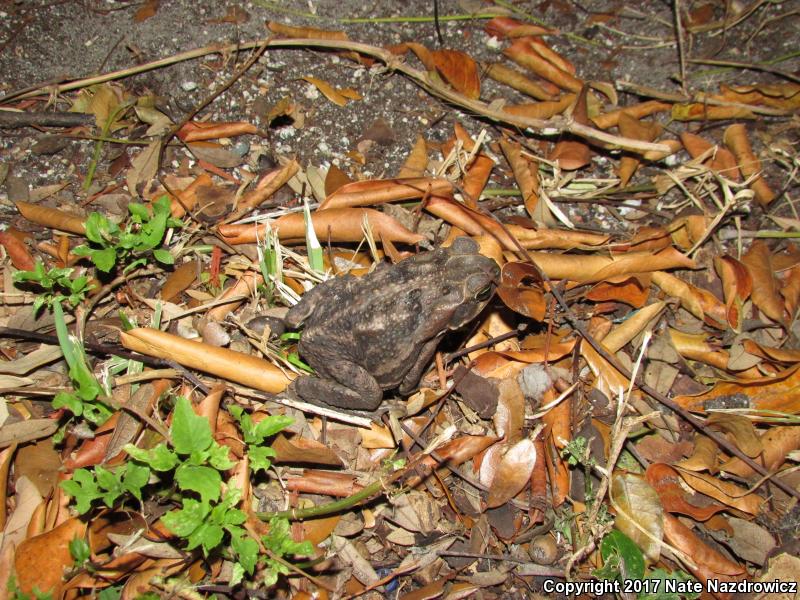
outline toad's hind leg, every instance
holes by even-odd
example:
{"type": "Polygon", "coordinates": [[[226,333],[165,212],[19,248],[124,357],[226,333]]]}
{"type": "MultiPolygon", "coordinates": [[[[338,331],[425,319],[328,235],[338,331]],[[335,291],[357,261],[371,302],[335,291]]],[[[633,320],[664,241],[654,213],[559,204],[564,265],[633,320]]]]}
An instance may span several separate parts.
{"type": "Polygon", "coordinates": [[[320,373],[331,378],[326,378],[315,376],[302,376],[292,382],[290,389],[303,400],[312,404],[347,409],[370,411],[376,410],[382,401],[383,393],[377,381],[365,370],[355,363],[339,362],[326,373],[320,373]]]}

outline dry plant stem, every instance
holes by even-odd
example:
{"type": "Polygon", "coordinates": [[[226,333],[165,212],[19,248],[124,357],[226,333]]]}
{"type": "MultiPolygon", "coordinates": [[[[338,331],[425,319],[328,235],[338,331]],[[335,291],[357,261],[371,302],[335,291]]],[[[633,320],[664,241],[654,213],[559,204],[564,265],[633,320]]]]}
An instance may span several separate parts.
{"type": "Polygon", "coordinates": [[[681,8],[681,4],[680,0],[673,0],[673,13],[675,28],[675,34],[677,42],[677,46],[680,72],[680,82],[682,91],[686,92],[686,62],[682,21],[681,8]]]}
{"type": "Polygon", "coordinates": [[[728,67],[767,72],[796,83],[800,83],[800,77],[788,72],[779,69],[775,69],[768,65],[764,65],[755,63],[725,60],[705,59],[689,59],[688,62],[695,64],[699,64],[728,67]]]}
{"type": "Polygon", "coordinates": [[[53,88],[44,88],[0,98],[0,103],[13,98],[28,98],[44,92],[64,92],[137,74],[210,54],[248,50],[262,46],[266,48],[322,48],[354,51],[380,60],[391,70],[401,73],[430,93],[455,105],[496,122],[531,130],[540,134],[553,136],[569,133],[600,145],[623,149],[636,153],[655,152],[669,152],[669,147],[664,144],[645,142],[614,135],[574,122],[571,118],[560,116],[546,120],[528,118],[493,109],[486,103],[468,98],[438,81],[434,81],[424,72],[409,66],[400,58],[382,48],[352,41],[312,39],[266,39],[242,44],[216,45],[207,46],[127,69],[117,71],[94,77],[57,85],[53,88]]]}

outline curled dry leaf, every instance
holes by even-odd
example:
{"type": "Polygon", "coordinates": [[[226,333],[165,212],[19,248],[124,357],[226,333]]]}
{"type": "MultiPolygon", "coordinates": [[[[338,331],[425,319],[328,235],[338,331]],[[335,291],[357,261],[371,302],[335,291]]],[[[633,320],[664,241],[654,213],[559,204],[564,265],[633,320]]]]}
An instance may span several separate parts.
{"type": "MultiPolygon", "coordinates": [[[[690,558],[693,564],[688,566],[690,570],[705,586],[708,579],[716,579],[726,581],[737,581],[747,572],[744,567],[727,559],[721,554],[706,544],[686,526],[681,523],[676,517],[666,514],[664,521],[664,538],[667,543],[681,551],[690,558]]],[[[717,597],[721,599],[729,599],[730,593],[717,597]]]]}
{"type": "Polygon", "coordinates": [[[714,265],[722,283],[723,294],[725,302],[728,323],[734,331],[740,331],[745,316],[743,312],[745,302],[751,295],[753,288],[753,280],[746,266],[740,261],[728,255],[714,258],[714,265]]]}
{"type": "Polygon", "coordinates": [[[339,106],[345,106],[349,99],[359,100],[361,97],[355,90],[349,89],[337,89],[327,82],[318,78],[309,76],[305,76],[301,78],[316,87],[328,100],[339,106]]]}
{"type": "MultiPolygon", "coordinates": [[[[628,138],[650,142],[655,140],[660,134],[663,128],[659,124],[652,122],[643,122],[627,113],[623,113],[620,117],[619,122],[619,130],[622,135],[628,138]]],[[[641,158],[637,155],[623,155],[620,161],[619,173],[620,181],[620,185],[626,186],[635,172],[641,162],[641,158]]]]}
{"type": "Polygon", "coordinates": [[[684,469],[694,471],[701,471],[705,470],[713,474],[718,472],[717,463],[717,457],[719,453],[719,448],[713,440],[705,435],[698,432],[695,436],[693,452],[689,457],[675,463],[675,465],[684,469]]]}
{"type": "MultiPolygon", "coordinates": [[[[560,168],[569,171],[579,169],[591,163],[591,151],[587,143],[579,139],[570,139],[568,137],[557,142],[548,157],[552,162],[557,162],[560,168]]],[[[588,86],[583,85],[577,97],[572,112],[572,119],[577,123],[583,125],[589,125],[587,101],[588,86]]]]}
{"type": "Polygon", "coordinates": [[[19,213],[28,220],[48,228],[75,234],[81,235],[85,234],[84,218],[60,210],[21,201],[15,203],[19,213]]]}
{"type": "Polygon", "coordinates": [[[10,229],[6,231],[0,231],[0,243],[5,249],[9,257],[14,268],[23,271],[32,271],[35,266],[35,262],[30,252],[20,236],[14,234],[10,229]]]}
{"type": "MultiPolygon", "coordinates": [[[[538,170],[531,163],[522,156],[520,144],[504,140],[500,140],[500,144],[501,148],[511,168],[518,186],[522,194],[524,206],[531,217],[536,221],[536,215],[541,216],[541,211],[537,214],[538,194],[539,187],[538,170]]],[[[554,225],[552,217],[547,210],[548,219],[546,225],[554,225]]]]}
{"type": "Polygon", "coordinates": [[[285,37],[294,38],[307,38],[337,40],[348,40],[346,32],[334,30],[327,30],[310,27],[297,27],[284,24],[279,22],[269,21],[266,26],[272,32],[285,37]]]}
{"type": "Polygon", "coordinates": [[[775,277],[775,269],[772,264],[770,248],[762,240],[754,240],[746,254],[742,258],[742,262],[747,269],[752,279],[752,301],[766,316],[775,321],[782,324],[788,322],[783,299],[779,292],[779,284],[775,277]]]}
{"type": "Polygon", "coordinates": [[[547,304],[543,291],[544,285],[538,270],[530,264],[524,263],[507,263],[502,267],[500,284],[497,289],[497,293],[506,306],[518,313],[538,321],[544,320],[547,304]]]}
{"type": "Polygon", "coordinates": [[[527,69],[546,80],[551,82],[563,89],[578,93],[584,84],[571,73],[550,62],[541,55],[527,39],[516,39],[503,53],[514,62],[527,69]]]}
{"type": "Polygon", "coordinates": [[[746,107],[734,106],[725,106],[711,105],[704,103],[694,103],[690,104],[674,104],[671,108],[671,116],[674,121],[703,121],[741,119],[751,119],[755,118],[755,114],[746,107]]]}
{"type": "MultiPolygon", "coordinates": [[[[323,471],[312,469],[304,469],[301,477],[293,477],[286,480],[286,488],[294,492],[315,494],[339,497],[347,497],[361,490],[363,486],[359,485],[352,474],[329,471],[323,471]]],[[[303,459],[301,447],[291,451],[294,456],[290,460],[282,462],[296,462],[301,463],[310,462],[303,459]]],[[[281,441],[282,447],[286,440],[284,437],[281,441]]],[[[341,463],[331,463],[335,466],[341,466],[341,463]]]]}
{"type": "Polygon", "coordinates": [[[730,440],[750,458],[754,458],[760,455],[764,449],[752,421],[744,416],[727,413],[712,413],[706,421],[706,425],[711,428],[722,431],[728,434],[730,440]]]}
{"type": "Polygon", "coordinates": [[[284,165],[267,173],[260,179],[255,188],[244,195],[239,201],[235,210],[230,217],[232,220],[237,219],[256,208],[268,199],[293,177],[299,171],[300,167],[296,160],[292,160],[284,165]]]}
{"type": "Polygon", "coordinates": [[[753,152],[747,135],[746,128],[743,124],[738,123],[730,126],[725,130],[723,141],[733,154],[743,175],[747,178],[753,177],[750,186],[759,202],[764,206],[768,205],[775,199],[776,195],[760,174],[762,169],[761,163],[753,152]]]}
{"type": "Polygon", "coordinates": [[[489,36],[514,38],[532,36],[555,34],[559,32],[555,30],[547,28],[542,26],[529,23],[525,23],[509,17],[499,16],[493,18],[487,22],[484,29],[489,36]]]}
{"type": "Polygon", "coordinates": [[[127,348],[151,356],[173,360],[185,366],[193,368],[246,385],[253,388],[271,393],[277,393],[284,390],[290,382],[290,377],[268,361],[253,356],[184,339],[171,334],[148,328],[137,328],[120,334],[122,343],[127,348]]]}
{"type": "Polygon", "coordinates": [[[222,123],[189,121],[176,134],[178,138],[185,142],[193,142],[214,139],[233,137],[241,135],[258,133],[257,127],[251,123],[243,122],[226,122],[222,123]]]}
{"type": "Polygon", "coordinates": [[[546,119],[562,113],[574,103],[576,96],[575,94],[565,94],[559,100],[553,101],[545,101],[533,103],[510,105],[503,106],[502,110],[510,114],[535,119],[546,119]]]}
{"type": "Polygon", "coordinates": [[[708,336],[704,333],[689,334],[672,328],[668,328],[670,340],[675,350],[683,357],[690,360],[696,360],[723,370],[727,370],[730,355],[726,350],[720,349],[717,344],[708,343],[708,336]]]}
{"type": "Polygon", "coordinates": [[[591,120],[598,129],[608,129],[618,125],[620,117],[624,114],[634,119],[641,119],[656,113],[669,111],[673,105],[659,101],[652,100],[629,106],[613,111],[601,114],[591,117],[591,120]]]}
{"type": "Polygon", "coordinates": [[[497,82],[502,83],[522,93],[542,101],[550,101],[554,100],[554,94],[544,86],[529,78],[520,72],[501,63],[491,63],[484,66],[486,75],[497,82]]]}
{"type": "Polygon", "coordinates": [[[647,481],[657,493],[663,509],[671,513],[678,513],[687,515],[698,521],[706,521],[719,512],[726,510],[726,506],[718,503],[712,503],[704,506],[700,506],[690,503],[687,498],[688,494],[681,484],[681,478],[678,472],[672,467],[663,463],[653,463],[648,466],[645,476],[647,481]]]}
{"type": "Polygon", "coordinates": [[[725,481],[711,475],[676,469],[684,481],[691,487],[701,493],[713,498],[726,505],[752,515],[758,515],[761,511],[764,501],[761,497],[754,493],[748,493],[747,489],[741,487],[730,481],[725,481]]]}
{"type": "MultiPolygon", "coordinates": [[[[357,242],[363,239],[362,223],[366,219],[375,238],[410,244],[416,244],[423,240],[423,236],[412,232],[400,224],[397,220],[382,212],[367,208],[338,208],[319,211],[312,213],[312,223],[319,240],[330,240],[336,242],[357,242]]],[[[270,224],[254,225],[220,225],[217,230],[225,242],[232,244],[254,243],[258,239],[263,239],[266,226],[271,226],[277,233],[282,242],[287,243],[305,241],[305,226],[302,213],[293,213],[279,218],[270,224]]]]}
{"type": "Polygon", "coordinates": [[[741,175],[738,168],[736,158],[728,149],[714,145],[700,136],[687,132],[681,133],[680,138],[686,150],[693,159],[703,155],[707,152],[711,151],[711,156],[704,163],[711,169],[723,176],[736,182],[741,181],[741,175]]]}
{"type": "Polygon", "coordinates": [[[715,99],[734,103],[767,106],[788,111],[797,111],[800,107],[800,84],[793,82],[786,82],[782,83],[762,84],[735,86],[731,87],[725,84],[720,84],[720,93],[711,96],[715,99]]]}
{"type": "Polygon", "coordinates": [[[631,252],[613,257],[595,255],[589,256],[563,254],[559,255],[541,252],[530,253],[534,262],[550,279],[565,279],[585,283],[634,274],[651,272],[674,268],[696,268],[696,263],[673,248],[668,248],[656,253],[644,252],[631,252]]]}
{"type": "Polygon", "coordinates": [[[665,272],[655,272],[652,276],[652,281],[668,295],[679,299],[682,307],[699,319],[703,320],[707,324],[719,329],[727,329],[726,307],[710,292],[687,283],[675,276],[665,272]]]}
{"type": "Polygon", "coordinates": [[[440,196],[451,195],[454,186],[447,180],[442,178],[421,177],[417,178],[375,180],[355,182],[341,187],[322,202],[319,211],[335,208],[369,206],[395,201],[422,198],[426,196],[440,196]]]}

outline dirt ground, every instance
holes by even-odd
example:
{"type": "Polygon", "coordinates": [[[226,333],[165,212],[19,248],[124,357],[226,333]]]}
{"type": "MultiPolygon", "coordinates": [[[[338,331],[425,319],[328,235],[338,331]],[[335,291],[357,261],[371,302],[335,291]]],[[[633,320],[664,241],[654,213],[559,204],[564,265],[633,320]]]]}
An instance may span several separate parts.
{"type": "MultiPolygon", "coordinates": [[[[267,21],[343,30],[354,40],[381,46],[413,40],[434,49],[439,44],[432,22],[341,22],[336,19],[365,20],[389,17],[432,17],[434,2],[338,2],[194,2],[190,0],[162,1],[154,16],[138,23],[134,17],[141,4],[124,2],[32,1],[0,3],[0,94],[47,82],[77,79],[119,69],[217,43],[226,44],[262,39],[267,21]],[[241,8],[241,23],[220,22],[232,10],[241,8]]],[[[202,113],[213,120],[250,120],[270,132],[265,144],[273,154],[296,157],[303,166],[332,164],[366,178],[392,174],[400,167],[418,133],[435,142],[450,136],[456,119],[473,133],[488,127],[489,141],[495,137],[492,127],[439,102],[400,76],[356,65],[331,54],[301,50],[269,49],[258,65],[202,113]],[[269,127],[263,120],[270,109],[287,96],[300,105],[306,119],[302,127],[269,127]],[[341,107],[324,100],[313,86],[300,78],[308,76],[320,78],[335,86],[355,88],[364,98],[341,107]],[[347,155],[366,137],[379,137],[366,154],[366,165],[355,164],[347,155]]],[[[513,5],[568,35],[554,37],[553,48],[574,61],[579,75],[589,80],[633,82],[668,92],[680,92],[678,54],[672,35],[671,2],[572,2],[558,0],[538,2],[517,2],[513,5]]],[[[687,56],[756,62],[783,56],[796,50],[798,14],[776,21],[771,18],[787,12],[782,4],[769,4],[730,31],[711,36],[693,36],[686,50],[687,56]]],[[[124,84],[136,93],[148,91],[161,97],[167,114],[177,121],[212,89],[228,80],[236,66],[232,58],[212,55],[125,79],[124,84]]],[[[0,131],[0,158],[31,186],[47,184],[82,166],[93,149],[88,142],[71,142],[60,152],[32,150],[39,136],[25,129],[0,131]]],[[[444,47],[461,50],[481,61],[500,60],[502,46],[483,32],[484,19],[442,21],[444,47]]],[[[687,71],[689,88],[714,90],[720,82],[750,83],[766,79],[764,73],[738,71],[689,64],[687,71]]],[[[439,14],[466,16],[492,7],[480,2],[441,0],[439,14]]],[[[482,98],[520,102],[523,96],[484,77],[482,98]]],[[[622,95],[621,104],[634,102],[633,97],[622,95]]],[[[790,72],[792,62],[780,65],[790,72]]]]}

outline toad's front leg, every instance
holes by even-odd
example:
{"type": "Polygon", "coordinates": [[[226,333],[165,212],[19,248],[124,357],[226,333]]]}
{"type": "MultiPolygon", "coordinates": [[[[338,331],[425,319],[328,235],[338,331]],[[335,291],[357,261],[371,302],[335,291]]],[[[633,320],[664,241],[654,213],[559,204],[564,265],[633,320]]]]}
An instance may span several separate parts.
{"type": "Polygon", "coordinates": [[[316,375],[301,376],[292,382],[290,390],[303,401],[320,406],[327,406],[344,409],[367,411],[373,411],[379,407],[383,397],[383,392],[377,381],[362,367],[354,363],[346,361],[335,361],[323,369],[319,369],[316,375]]]}

